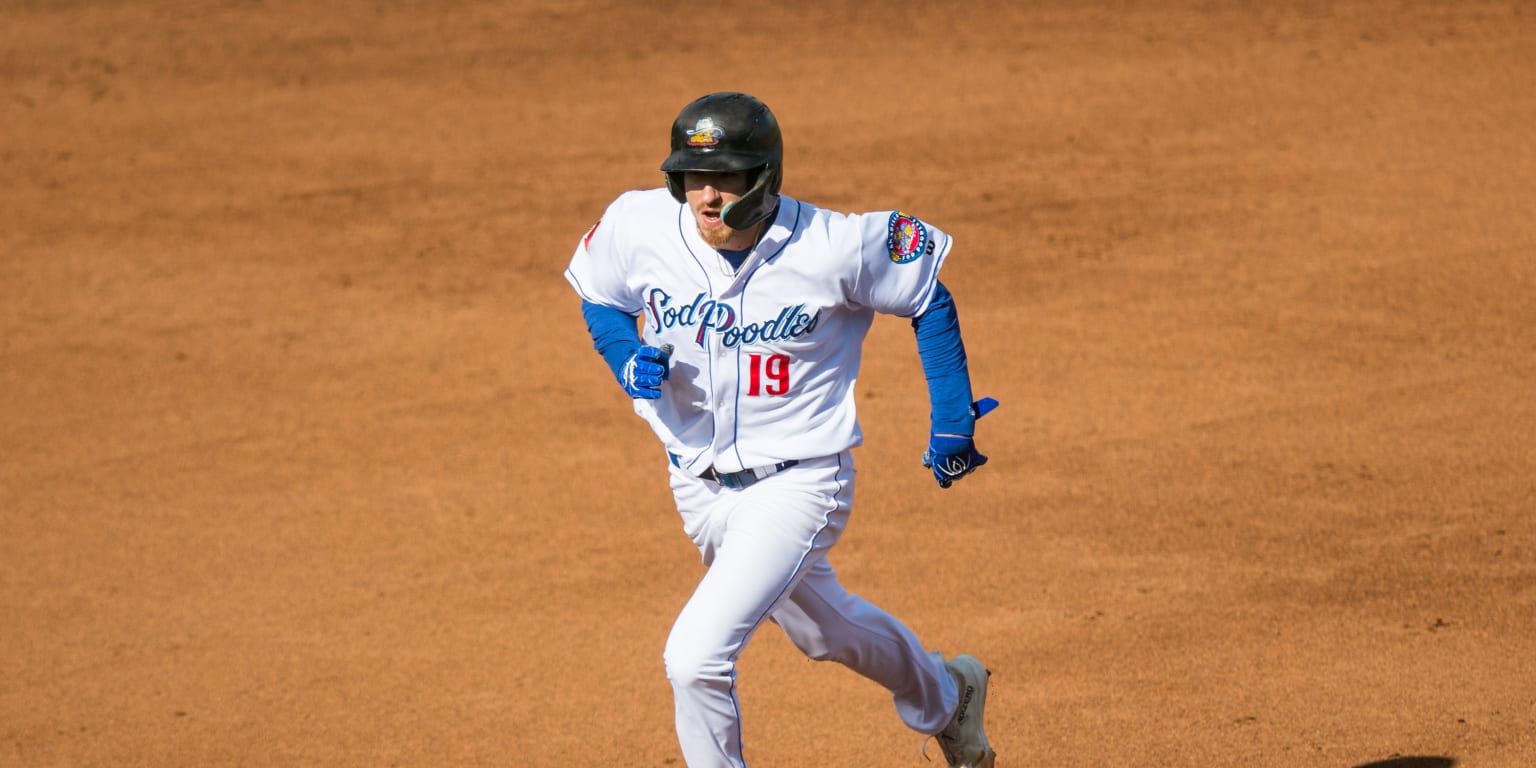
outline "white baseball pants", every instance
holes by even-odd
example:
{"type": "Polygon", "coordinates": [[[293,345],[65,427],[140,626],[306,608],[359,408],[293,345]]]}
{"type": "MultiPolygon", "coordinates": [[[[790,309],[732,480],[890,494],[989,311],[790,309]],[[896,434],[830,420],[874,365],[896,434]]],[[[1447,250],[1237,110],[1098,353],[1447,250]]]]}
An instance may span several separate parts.
{"type": "Polygon", "coordinates": [[[770,618],[809,659],[836,661],[890,690],[902,722],[920,734],[933,734],[946,727],[957,703],[957,687],[938,652],[927,652],[910,629],[880,608],[842,588],[826,556],[844,530],[854,497],[854,470],[851,452],[804,462],[735,491],[671,466],[671,485],[685,531],[700,550],[707,572],[677,618],[667,642],[663,659],[674,690],[677,734],[688,768],[744,768],[741,715],[735,687],[736,661],[759,626],[770,618]]]}

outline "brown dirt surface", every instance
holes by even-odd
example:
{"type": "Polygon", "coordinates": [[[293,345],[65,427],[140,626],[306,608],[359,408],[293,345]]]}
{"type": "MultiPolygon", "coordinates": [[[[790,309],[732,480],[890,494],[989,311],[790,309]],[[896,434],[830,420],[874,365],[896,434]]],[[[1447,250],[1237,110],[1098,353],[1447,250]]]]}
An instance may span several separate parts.
{"type": "MultiPolygon", "coordinates": [[[[0,6],[0,766],[680,766],[660,648],[701,567],[670,506],[661,452],[593,351],[562,272],[579,237],[620,191],[659,185],[668,125],[682,103],[716,89],[753,91],[779,113],[788,146],[786,193],[842,211],[904,208],[957,236],[945,277],[958,299],[977,391],[1003,401],[978,436],[990,465],[942,493],[917,463],[927,433],[925,384],[906,322],[877,320],[858,387],[866,438],[855,518],[832,558],[847,585],[902,617],[935,649],[978,654],[994,671],[988,723],[1002,766],[1530,767],[1536,753],[1536,10],[1527,2],[805,2],[697,7],[619,2],[12,2],[0,6]]],[[[807,662],[771,629],[741,659],[748,755],[754,766],[927,766],[881,690],[840,667],[807,662]]]]}

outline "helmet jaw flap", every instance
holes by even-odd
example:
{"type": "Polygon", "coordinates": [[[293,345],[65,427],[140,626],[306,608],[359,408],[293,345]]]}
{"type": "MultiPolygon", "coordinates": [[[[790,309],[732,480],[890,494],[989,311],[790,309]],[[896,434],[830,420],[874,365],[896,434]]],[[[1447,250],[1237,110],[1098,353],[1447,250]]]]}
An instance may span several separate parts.
{"type": "Polygon", "coordinates": [[[726,225],[738,230],[749,228],[769,216],[777,205],[782,178],[783,147],[781,134],[776,119],[766,105],[751,95],[734,92],[720,92],[701,97],[683,108],[674,122],[671,133],[671,153],[661,165],[669,192],[680,202],[687,201],[681,175],[686,171],[749,172],[749,189],[741,199],[727,209],[724,215],[726,225]]]}
{"type": "Polygon", "coordinates": [[[772,166],[765,166],[758,174],[755,182],[741,198],[725,207],[722,213],[722,222],[733,230],[746,230],[771,215],[778,204],[777,190],[780,180],[778,169],[772,166]]]}

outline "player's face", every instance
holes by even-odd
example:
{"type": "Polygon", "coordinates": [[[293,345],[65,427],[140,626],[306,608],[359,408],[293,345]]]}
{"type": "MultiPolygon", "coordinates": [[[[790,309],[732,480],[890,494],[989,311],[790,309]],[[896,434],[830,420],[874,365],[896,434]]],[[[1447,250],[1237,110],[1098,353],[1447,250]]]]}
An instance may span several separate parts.
{"type": "Polygon", "coordinates": [[[690,172],[684,172],[683,179],[687,202],[695,217],[698,230],[702,238],[712,247],[734,250],[751,247],[762,224],[754,225],[750,230],[740,231],[732,229],[723,222],[722,216],[725,206],[738,200],[747,190],[747,174],[743,172],[690,172]]]}

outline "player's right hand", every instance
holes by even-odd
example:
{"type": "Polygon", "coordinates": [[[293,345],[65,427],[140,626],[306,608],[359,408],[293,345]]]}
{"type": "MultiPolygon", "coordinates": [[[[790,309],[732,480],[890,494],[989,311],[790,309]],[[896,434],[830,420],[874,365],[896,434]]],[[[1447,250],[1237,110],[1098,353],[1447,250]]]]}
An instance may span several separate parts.
{"type": "Polygon", "coordinates": [[[656,399],[660,397],[660,385],[668,376],[669,355],[662,349],[649,346],[640,346],[624,364],[619,381],[625,392],[633,398],[640,399],[656,399]]]}

